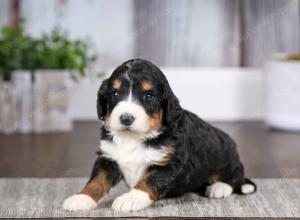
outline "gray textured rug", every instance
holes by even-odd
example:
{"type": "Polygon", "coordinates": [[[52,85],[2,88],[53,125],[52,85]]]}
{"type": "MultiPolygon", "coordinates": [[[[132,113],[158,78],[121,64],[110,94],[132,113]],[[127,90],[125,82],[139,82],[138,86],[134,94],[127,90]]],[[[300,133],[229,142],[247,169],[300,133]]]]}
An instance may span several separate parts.
{"type": "Polygon", "coordinates": [[[87,178],[72,178],[42,179],[32,178],[12,179],[2,178],[0,181],[0,218],[33,218],[88,217],[157,217],[161,216],[174,217],[174,216],[181,217],[300,217],[300,179],[256,179],[259,190],[256,194],[246,196],[238,195],[234,195],[224,199],[210,199],[202,197],[196,194],[190,193],[182,197],[175,199],[167,199],[156,202],[150,207],[141,211],[128,213],[114,212],[110,207],[114,197],[127,190],[126,185],[122,183],[112,190],[111,194],[99,205],[97,209],[91,211],[71,212],[61,210],[62,201],[67,197],[79,191],[86,182],[87,178]]]}

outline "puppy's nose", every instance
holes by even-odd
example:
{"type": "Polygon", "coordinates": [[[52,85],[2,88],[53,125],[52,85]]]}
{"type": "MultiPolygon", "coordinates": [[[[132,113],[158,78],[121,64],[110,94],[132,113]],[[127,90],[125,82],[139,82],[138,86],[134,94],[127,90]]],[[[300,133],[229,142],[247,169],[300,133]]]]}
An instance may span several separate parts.
{"type": "Polygon", "coordinates": [[[120,117],[120,120],[121,124],[126,125],[124,126],[129,126],[133,123],[135,119],[131,114],[125,113],[126,114],[122,114],[120,117]]]}

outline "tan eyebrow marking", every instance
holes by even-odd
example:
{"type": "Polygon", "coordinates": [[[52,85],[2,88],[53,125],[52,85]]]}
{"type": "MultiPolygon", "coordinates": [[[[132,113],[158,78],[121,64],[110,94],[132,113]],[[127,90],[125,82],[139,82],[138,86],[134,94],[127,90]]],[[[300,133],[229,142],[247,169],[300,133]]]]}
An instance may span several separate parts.
{"type": "Polygon", "coordinates": [[[153,88],[153,84],[151,82],[147,81],[143,81],[141,82],[142,88],[145,92],[146,91],[151,90],[153,88]]]}
{"type": "Polygon", "coordinates": [[[161,109],[160,108],[159,112],[155,113],[153,113],[151,117],[149,119],[149,130],[152,131],[157,129],[161,126],[163,115],[163,110],[161,109]]]}
{"type": "Polygon", "coordinates": [[[119,79],[115,80],[114,80],[113,84],[113,88],[117,90],[119,90],[120,89],[122,84],[121,80],[117,80],[119,79]]]}

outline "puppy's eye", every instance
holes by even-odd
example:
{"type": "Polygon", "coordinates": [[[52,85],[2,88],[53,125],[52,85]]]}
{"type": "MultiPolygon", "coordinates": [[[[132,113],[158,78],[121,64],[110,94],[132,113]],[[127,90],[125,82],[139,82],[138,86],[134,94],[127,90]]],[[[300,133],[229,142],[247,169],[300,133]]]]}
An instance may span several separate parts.
{"type": "Polygon", "coordinates": [[[144,94],[143,99],[147,101],[152,100],[154,96],[153,95],[152,93],[148,92],[144,94]]]}
{"type": "Polygon", "coordinates": [[[118,97],[119,96],[119,92],[117,91],[112,91],[111,94],[112,97],[118,97]]]}

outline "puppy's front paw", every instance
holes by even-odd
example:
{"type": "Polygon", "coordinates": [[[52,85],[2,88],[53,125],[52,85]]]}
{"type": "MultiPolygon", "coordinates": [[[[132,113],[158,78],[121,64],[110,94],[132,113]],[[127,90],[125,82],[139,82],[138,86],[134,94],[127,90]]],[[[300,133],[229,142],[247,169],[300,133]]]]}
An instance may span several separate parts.
{"type": "Polygon", "coordinates": [[[66,210],[73,211],[88,210],[96,208],[97,204],[90,196],[83,194],[76,194],[66,199],[63,203],[63,209],[66,210]]]}
{"type": "Polygon", "coordinates": [[[121,211],[125,212],[134,211],[140,210],[148,206],[153,202],[149,197],[148,193],[145,192],[137,189],[133,189],[130,191],[120,196],[115,199],[112,205],[112,208],[117,211],[121,211]]]}
{"type": "Polygon", "coordinates": [[[221,182],[217,182],[207,187],[206,192],[206,196],[210,198],[223,198],[227,197],[232,194],[233,190],[233,188],[228,184],[221,182]]]}

